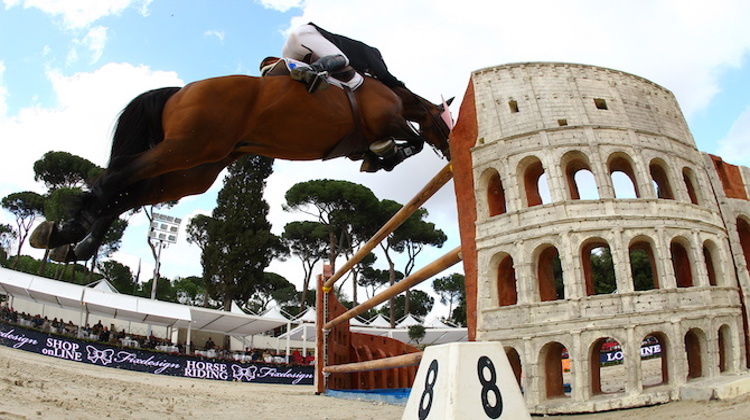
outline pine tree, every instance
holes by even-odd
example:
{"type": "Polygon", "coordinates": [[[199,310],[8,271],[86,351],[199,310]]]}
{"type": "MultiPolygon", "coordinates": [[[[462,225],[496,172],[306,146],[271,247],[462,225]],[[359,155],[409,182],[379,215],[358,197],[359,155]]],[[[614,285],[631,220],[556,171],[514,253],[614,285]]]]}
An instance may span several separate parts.
{"type": "Polygon", "coordinates": [[[230,310],[232,300],[247,301],[264,280],[264,270],[274,257],[284,253],[279,238],[271,233],[271,224],[267,219],[269,207],[263,197],[266,181],[272,172],[273,159],[261,156],[247,155],[229,166],[223,189],[219,192],[212,220],[208,227],[209,242],[204,251],[204,268],[209,273],[207,286],[212,295],[222,302],[225,310],[230,310]]]}

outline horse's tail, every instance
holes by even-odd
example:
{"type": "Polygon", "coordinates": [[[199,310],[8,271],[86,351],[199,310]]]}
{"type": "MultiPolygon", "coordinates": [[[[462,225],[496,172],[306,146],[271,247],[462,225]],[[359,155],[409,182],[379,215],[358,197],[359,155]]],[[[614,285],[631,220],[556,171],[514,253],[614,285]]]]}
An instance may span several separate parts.
{"type": "Polygon", "coordinates": [[[162,128],[162,114],[165,104],[169,98],[182,88],[176,87],[166,87],[148,91],[133,99],[125,108],[118,119],[114,132],[110,158],[110,163],[117,157],[131,156],[144,151],[152,147],[163,140],[164,136],[162,128]]]}

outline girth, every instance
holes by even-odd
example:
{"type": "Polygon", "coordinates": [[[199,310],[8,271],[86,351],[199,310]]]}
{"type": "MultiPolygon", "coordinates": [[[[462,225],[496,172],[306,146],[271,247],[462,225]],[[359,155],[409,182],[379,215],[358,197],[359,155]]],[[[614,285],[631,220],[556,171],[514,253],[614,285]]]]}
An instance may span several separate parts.
{"type": "Polygon", "coordinates": [[[329,150],[323,158],[323,160],[326,160],[338,157],[345,156],[353,160],[357,160],[362,158],[364,154],[368,149],[368,142],[363,136],[359,109],[358,104],[352,90],[345,86],[342,88],[346,95],[352,111],[353,123],[353,127],[351,131],[337,142],[335,146],[329,150]]]}

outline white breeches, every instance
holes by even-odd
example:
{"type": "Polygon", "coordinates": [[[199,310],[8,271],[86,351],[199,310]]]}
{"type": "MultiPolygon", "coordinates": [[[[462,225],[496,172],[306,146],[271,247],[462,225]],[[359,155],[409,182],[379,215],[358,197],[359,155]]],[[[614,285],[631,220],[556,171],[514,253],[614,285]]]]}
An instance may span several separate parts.
{"type": "Polygon", "coordinates": [[[314,26],[307,24],[294,29],[290,34],[282,48],[282,57],[291,58],[302,61],[308,54],[312,54],[311,58],[311,62],[315,62],[322,57],[330,55],[343,55],[347,60],[347,64],[349,64],[349,60],[343,52],[319,33],[314,26]]]}

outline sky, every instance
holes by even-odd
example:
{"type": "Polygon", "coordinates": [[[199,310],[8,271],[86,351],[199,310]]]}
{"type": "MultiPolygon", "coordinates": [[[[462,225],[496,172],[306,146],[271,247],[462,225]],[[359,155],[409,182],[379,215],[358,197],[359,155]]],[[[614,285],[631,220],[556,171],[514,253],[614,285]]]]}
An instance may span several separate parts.
{"type": "MultiPolygon", "coordinates": [[[[86,158],[103,167],[107,164],[113,124],[120,110],[133,98],[146,90],[167,86],[181,86],[192,81],[231,74],[258,75],[258,63],[266,56],[279,55],[288,29],[311,21],[331,31],[357,39],[379,48],[391,72],[416,93],[432,101],[455,96],[451,109],[456,115],[472,71],[508,63],[542,61],[579,63],[611,68],[641,76],[674,92],[700,151],[720,155],[730,164],[750,166],[750,43],[750,3],[745,0],[565,0],[485,0],[383,0],[377,1],[295,0],[2,0],[0,11],[0,157],[0,197],[19,191],[45,192],[45,186],[34,180],[33,163],[49,151],[66,151],[86,158]]],[[[366,185],[380,198],[406,203],[447,163],[428,148],[390,172],[359,174],[359,164],[342,158],[324,162],[276,162],[264,196],[269,205],[273,232],[279,235],[287,222],[303,219],[304,215],[283,211],[284,193],[294,184],[315,179],[342,179],[366,185]]],[[[200,250],[185,241],[184,225],[194,214],[210,214],[222,184],[221,177],[205,195],[186,197],[164,214],[184,219],[178,242],[162,251],[161,275],[171,278],[201,275],[200,250]]],[[[422,252],[419,267],[459,245],[453,186],[451,182],[426,204],[429,217],[450,238],[443,248],[422,252]]],[[[154,262],[146,242],[148,223],[143,213],[132,217],[121,248],[112,258],[136,268],[141,264],[141,280],[152,277],[154,262]]],[[[300,286],[302,273],[299,261],[293,257],[268,268],[300,286]]],[[[0,223],[13,223],[12,214],[0,210],[0,223]]],[[[22,253],[41,257],[41,253],[25,245],[22,253]]],[[[439,304],[434,315],[447,316],[447,309],[439,304]]],[[[462,270],[457,266],[443,274],[462,270]]],[[[419,288],[430,290],[428,281],[419,288]]]]}

